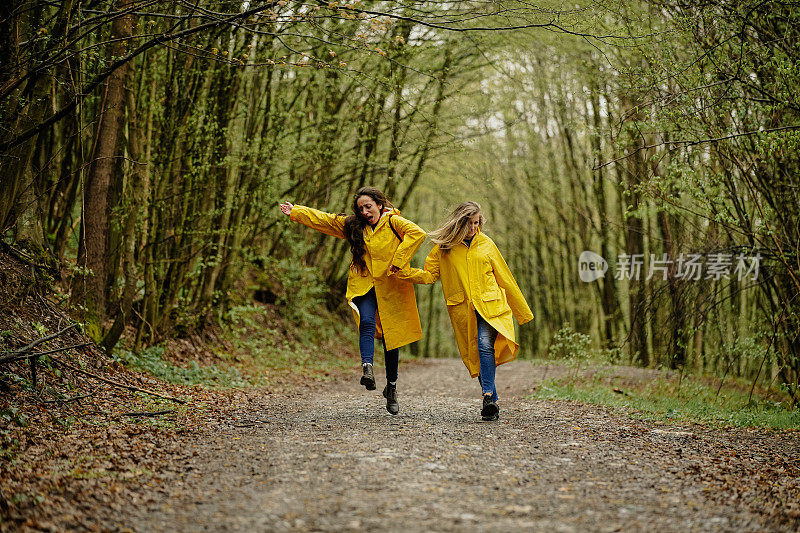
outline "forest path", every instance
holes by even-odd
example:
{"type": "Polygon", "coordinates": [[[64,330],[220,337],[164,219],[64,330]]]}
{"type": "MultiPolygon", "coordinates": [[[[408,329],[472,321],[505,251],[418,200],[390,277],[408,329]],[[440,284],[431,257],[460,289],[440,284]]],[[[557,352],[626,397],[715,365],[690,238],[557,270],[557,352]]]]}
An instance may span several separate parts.
{"type": "MultiPolygon", "coordinates": [[[[117,530],[156,531],[336,531],[349,530],[420,531],[486,530],[509,531],[749,531],[784,528],[765,517],[770,510],[749,508],[742,501],[747,492],[735,489],[736,480],[758,472],[759,462],[774,463],[775,458],[753,450],[764,437],[764,432],[669,426],[633,419],[602,408],[569,402],[526,399],[539,379],[530,362],[519,361],[497,369],[502,418],[495,422],[481,422],[479,390],[475,380],[470,380],[460,360],[446,359],[401,364],[398,388],[400,414],[394,417],[384,410],[382,369],[376,368],[378,390],[367,392],[354,379],[281,396],[256,396],[238,418],[186,438],[184,458],[164,464],[160,486],[141,486],[122,511],[101,518],[105,527],[117,530]]],[[[790,459],[797,435],[778,440],[782,460],[790,459]]]]}

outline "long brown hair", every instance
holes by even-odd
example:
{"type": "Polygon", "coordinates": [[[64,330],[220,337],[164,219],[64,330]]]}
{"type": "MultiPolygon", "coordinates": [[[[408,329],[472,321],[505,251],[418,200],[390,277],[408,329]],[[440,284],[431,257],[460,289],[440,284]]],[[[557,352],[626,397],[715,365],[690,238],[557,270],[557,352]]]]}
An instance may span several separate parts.
{"type": "Polygon", "coordinates": [[[361,213],[357,202],[360,197],[365,196],[369,196],[376,204],[380,206],[381,212],[386,208],[395,208],[383,192],[376,188],[367,186],[358,189],[353,196],[352,207],[354,214],[348,216],[345,220],[345,235],[350,247],[352,258],[352,265],[363,273],[367,268],[364,258],[366,250],[364,238],[364,229],[367,227],[368,223],[361,213]]]}
{"type": "Polygon", "coordinates": [[[447,218],[441,227],[429,233],[429,236],[434,244],[438,245],[441,250],[446,252],[465,239],[470,230],[471,222],[472,217],[477,214],[480,215],[479,226],[482,230],[485,220],[479,204],[472,201],[466,201],[457,206],[447,218]]]}

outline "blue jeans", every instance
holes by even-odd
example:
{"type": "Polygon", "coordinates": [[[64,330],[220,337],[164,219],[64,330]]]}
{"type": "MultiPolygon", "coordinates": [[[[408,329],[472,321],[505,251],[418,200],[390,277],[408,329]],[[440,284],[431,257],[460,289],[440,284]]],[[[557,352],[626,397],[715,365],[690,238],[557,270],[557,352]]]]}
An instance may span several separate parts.
{"type": "Polygon", "coordinates": [[[495,382],[495,374],[496,370],[494,343],[497,337],[498,333],[476,310],[477,326],[477,333],[478,349],[480,365],[480,372],[478,378],[483,394],[491,393],[493,402],[497,402],[499,398],[496,391],[495,382]]]}
{"type": "MultiPolygon", "coordinates": [[[[376,296],[374,286],[369,292],[364,295],[353,298],[353,302],[359,310],[360,319],[359,328],[359,347],[361,355],[362,364],[365,363],[373,364],[376,323],[376,316],[378,309],[376,296]]],[[[399,349],[386,350],[385,339],[383,342],[385,357],[385,362],[387,382],[396,382],[398,377],[399,355],[399,349]]]]}

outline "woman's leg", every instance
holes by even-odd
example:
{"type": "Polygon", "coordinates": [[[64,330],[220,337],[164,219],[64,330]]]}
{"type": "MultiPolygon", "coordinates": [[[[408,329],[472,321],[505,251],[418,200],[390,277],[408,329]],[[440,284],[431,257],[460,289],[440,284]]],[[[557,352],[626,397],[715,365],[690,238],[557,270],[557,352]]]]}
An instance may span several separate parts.
{"type": "Polygon", "coordinates": [[[498,398],[495,385],[495,376],[496,370],[494,345],[498,332],[487,323],[479,313],[476,312],[477,324],[477,335],[480,366],[479,380],[483,394],[492,394],[492,402],[497,402],[498,398]]]}
{"type": "Polygon", "coordinates": [[[362,364],[373,364],[376,321],[377,302],[374,287],[363,296],[353,298],[353,302],[359,310],[359,347],[361,356],[362,364]]]}
{"type": "Polygon", "coordinates": [[[354,298],[353,302],[359,310],[359,347],[361,355],[362,365],[362,376],[359,383],[369,390],[375,390],[376,386],[374,376],[373,366],[377,303],[374,286],[369,292],[362,296],[354,298]]]}
{"type": "MultiPolygon", "coordinates": [[[[492,395],[492,401],[496,403],[497,402],[499,401],[499,397],[496,391],[496,386],[491,386],[488,388],[493,388],[492,395]]],[[[480,372],[477,377],[479,386],[481,387],[482,392],[483,394],[484,387],[483,383],[480,372]]]]}
{"type": "Polygon", "coordinates": [[[386,370],[386,378],[388,383],[395,384],[398,378],[399,358],[399,348],[386,351],[386,346],[384,341],[385,364],[386,370]]]}
{"type": "Polygon", "coordinates": [[[389,413],[396,415],[399,411],[399,404],[397,400],[396,382],[398,377],[399,355],[399,347],[391,350],[386,350],[385,339],[383,343],[385,357],[386,377],[387,383],[383,391],[383,396],[387,399],[386,408],[389,413]]]}

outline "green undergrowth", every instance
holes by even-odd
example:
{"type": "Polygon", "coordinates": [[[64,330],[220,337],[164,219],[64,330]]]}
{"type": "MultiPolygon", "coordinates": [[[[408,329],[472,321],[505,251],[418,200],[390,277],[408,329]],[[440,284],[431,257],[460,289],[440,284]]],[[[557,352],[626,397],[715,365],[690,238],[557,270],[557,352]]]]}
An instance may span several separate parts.
{"type": "Polygon", "coordinates": [[[275,379],[282,380],[290,376],[326,380],[331,378],[342,370],[354,368],[356,362],[354,342],[354,329],[339,316],[331,314],[320,314],[308,317],[299,325],[283,320],[265,319],[259,306],[243,306],[232,309],[229,315],[229,325],[225,333],[233,345],[230,350],[220,354],[232,367],[255,376],[256,385],[270,385],[275,379]]]}
{"type": "Polygon", "coordinates": [[[534,366],[550,366],[550,378],[545,372],[534,397],[542,399],[563,399],[610,406],[635,418],[671,422],[695,422],[724,427],[754,427],[780,429],[800,429],[800,409],[789,409],[784,396],[778,392],[757,389],[750,398],[750,384],[738,379],[728,378],[721,386],[718,378],[681,375],[676,372],[659,371],[612,365],[594,365],[590,363],[579,369],[552,361],[535,361],[534,366]]]}
{"type": "Polygon", "coordinates": [[[221,342],[210,347],[200,363],[189,356],[186,361],[176,361],[165,345],[151,346],[137,353],[123,348],[114,351],[114,358],[131,368],[145,371],[165,381],[187,385],[228,388],[267,387],[302,377],[323,381],[356,366],[352,328],[339,317],[332,315],[320,315],[302,326],[292,326],[286,321],[259,305],[238,306],[230,310],[221,329],[221,342]]]}
{"type": "Polygon", "coordinates": [[[222,365],[201,366],[197,361],[189,361],[186,367],[176,365],[165,357],[165,346],[151,346],[137,353],[124,349],[119,349],[114,352],[113,358],[131,368],[147,372],[158,378],[168,382],[190,385],[201,384],[232,387],[248,385],[248,380],[235,368],[226,368],[222,365]]]}

